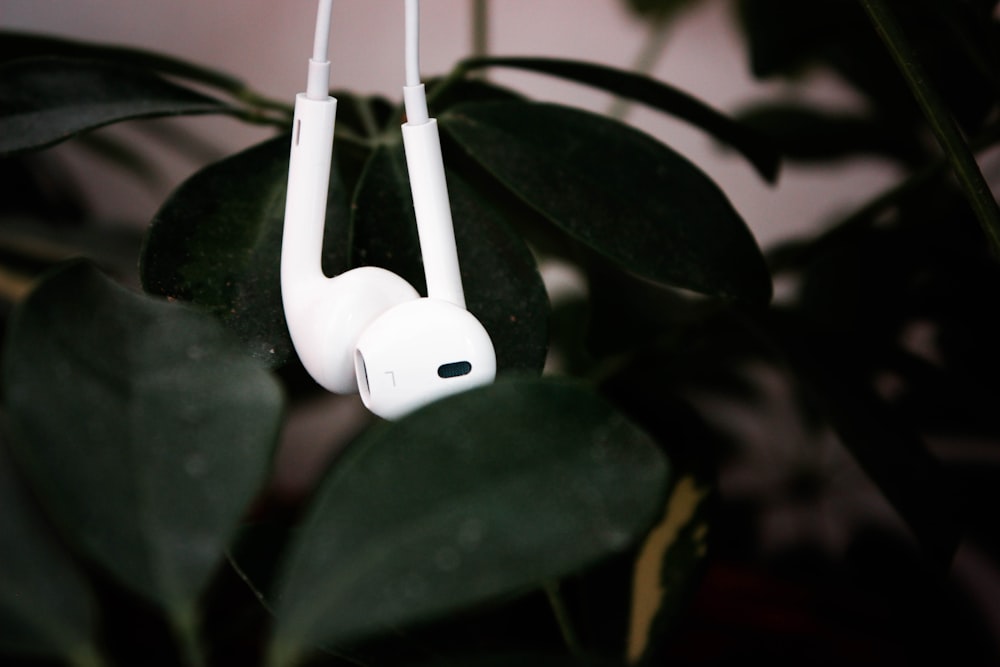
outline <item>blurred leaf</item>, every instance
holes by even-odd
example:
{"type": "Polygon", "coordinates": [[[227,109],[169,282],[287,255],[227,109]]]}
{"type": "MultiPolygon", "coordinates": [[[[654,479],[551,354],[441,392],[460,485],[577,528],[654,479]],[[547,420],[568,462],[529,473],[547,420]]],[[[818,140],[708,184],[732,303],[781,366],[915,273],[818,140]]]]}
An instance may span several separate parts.
{"type": "MultiPolygon", "coordinates": [[[[460,169],[448,161],[447,177],[461,271],[468,309],[479,318],[491,336],[496,351],[499,371],[540,371],[544,363],[547,345],[548,298],[533,257],[522,239],[513,232],[499,213],[477,194],[460,169]]],[[[353,203],[355,264],[374,264],[396,272],[426,295],[426,288],[403,146],[401,140],[382,144],[370,158],[353,203]]]]}
{"type": "MultiPolygon", "coordinates": [[[[757,77],[794,76],[816,66],[830,67],[868,96],[882,115],[894,118],[900,128],[910,128],[917,142],[921,116],[903,80],[858,3],[844,0],[815,0],[805,3],[788,0],[739,0],[740,17],[748,40],[752,70],[757,77]]],[[[919,54],[927,69],[928,83],[939,90],[953,113],[967,130],[986,118],[996,99],[995,72],[985,75],[982,61],[996,45],[995,30],[983,30],[982,26],[994,23],[989,8],[953,2],[894,2],[893,6],[907,35],[918,48],[919,54]],[[939,8],[941,4],[966,5],[962,11],[946,11],[939,8]],[[974,36],[988,41],[974,46],[964,42],[974,36]]]]}
{"type": "MultiPolygon", "coordinates": [[[[179,187],[155,216],[147,236],[139,264],[144,290],[153,294],[190,301],[209,309],[244,342],[249,355],[271,367],[279,367],[293,354],[282,307],[280,289],[280,254],[290,138],[283,136],[265,142],[201,170],[179,187]]],[[[332,168],[323,259],[323,267],[330,275],[346,269],[346,245],[349,210],[336,165],[332,168]]]]}
{"type": "Polygon", "coordinates": [[[93,651],[91,643],[96,633],[95,604],[93,593],[81,572],[52,532],[50,527],[16,474],[7,451],[7,443],[0,440],[0,573],[0,650],[72,660],[74,655],[84,655],[93,651]]]}
{"type": "Polygon", "coordinates": [[[968,60],[986,80],[991,81],[994,95],[1000,92],[1000,39],[998,39],[998,24],[996,20],[997,0],[961,0],[954,2],[947,0],[939,0],[924,4],[930,16],[938,19],[938,24],[944,27],[954,41],[957,49],[961,50],[968,60]]]}
{"type": "Polygon", "coordinates": [[[57,224],[76,223],[85,218],[87,205],[76,178],[63,159],[49,152],[36,153],[23,153],[0,157],[0,214],[5,220],[16,218],[34,218],[57,224]]]}
{"type": "Polygon", "coordinates": [[[953,111],[945,101],[922,62],[922,54],[916,46],[917,42],[906,32],[893,9],[883,0],[860,0],[879,36],[905,79],[926,120],[928,126],[946,156],[970,206],[974,211],[995,256],[1000,258],[1000,209],[958,122],[953,111]]]}
{"type": "Polygon", "coordinates": [[[165,74],[189,79],[231,91],[237,91],[244,88],[244,83],[230,75],[178,59],[141,49],[80,41],[46,35],[0,30],[0,63],[12,60],[45,56],[56,56],[67,59],[84,60],[100,60],[108,62],[128,63],[130,67],[154,71],[165,74]]]}
{"type": "Polygon", "coordinates": [[[749,230],[718,187],[686,159],[639,131],[594,114],[555,105],[515,103],[481,103],[458,106],[441,115],[440,122],[446,133],[501,183],[567,233],[625,269],[650,280],[751,304],[766,304],[771,297],[771,283],[764,261],[749,230]]]}
{"type": "Polygon", "coordinates": [[[78,137],[77,144],[90,155],[118,168],[148,188],[153,189],[166,183],[166,177],[161,167],[152,156],[147,154],[132,140],[115,136],[109,132],[95,132],[78,137]]]}
{"type": "Polygon", "coordinates": [[[797,104],[773,103],[752,106],[737,113],[737,119],[773,141],[773,145],[784,155],[792,159],[806,161],[828,161],[863,154],[881,155],[907,162],[916,162],[922,160],[923,152],[908,134],[890,123],[859,114],[828,111],[797,104]]]}
{"type": "Polygon", "coordinates": [[[634,573],[632,611],[629,630],[628,659],[630,664],[658,665],[670,660],[665,653],[675,625],[682,617],[698,579],[695,575],[703,568],[708,546],[709,520],[709,508],[712,499],[711,488],[699,483],[693,475],[684,475],[675,483],[663,517],[648,537],[640,553],[634,573]]]}
{"type": "Polygon", "coordinates": [[[793,313],[772,312],[771,328],[792,369],[813,399],[819,402],[830,422],[847,448],[911,529],[917,540],[934,563],[945,569],[951,561],[964,529],[962,521],[962,495],[945,468],[928,451],[923,441],[875,392],[853,346],[846,345],[843,337],[812,326],[793,313]]]}
{"type": "Polygon", "coordinates": [[[468,69],[491,66],[511,67],[544,73],[596,87],[621,97],[640,102],[684,120],[704,130],[723,143],[731,146],[742,154],[755,166],[762,178],[770,182],[776,181],[780,158],[773,146],[762,136],[686,93],[647,76],[592,63],[542,58],[496,58],[471,59],[462,62],[461,67],[468,69]]]}
{"type": "Polygon", "coordinates": [[[185,305],[167,303],[123,290],[82,261],[53,272],[14,310],[4,350],[3,391],[8,404],[14,450],[27,478],[62,531],[124,585],[165,608],[176,621],[184,619],[219,562],[243,512],[264,481],[281,421],[282,397],[277,383],[241,352],[214,319],[185,305]]]}
{"type": "Polygon", "coordinates": [[[880,217],[880,224],[836,228],[804,245],[799,252],[800,289],[793,309],[812,326],[840,339],[869,377],[894,377],[892,403],[921,432],[965,438],[991,439],[999,432],[994,407],[1000,396],[1000,353],[992,343],[1000,331],[991,310],[982,308],[1000,288],[1000,266],[990,256],[957,193],[944,187],[925,184],[905,197],[895,199],[892,207],[880,217]]]}
{"type": "Polygon", "coordinates": [[[8,62],[0,66],[0,154],[37,149],[57,143],[80,133],[123,120],[186,114],[235,113],[234,109],[216,100],[168,81],[152,73],[113,63],[96,61],[79,61],[55,58],[35,58],[8,62]]]}
{"type": "Polygon", "coordinates": [[[625,0],[625,4],[631,12],[642,18],[658,22],[665,22],[672,18],[678,13],[700,1],[701,0],[625,0]]]}
{"type": "Polygon", "coordinates": [[[790,75],[815,62],[832,45],[837,44],[846,35],[854,35],[856,39],[865,41],[865,49],[871,47],[874,36],[867,28],[866,20],[856,3],[839,0],[815,0],[807,4],[790,0],[737,0],[740,21],[748,39],[749,59],[753,74],[758,77],[765,78],[779,74],[790,75]]]}
{"type": "Polygon", "coordinates": [[[506,594],[516,593],[580,570],[632,544],[647,529],[662,505],[668,474],[667,463],[655,444],[609,405],[585,389],[563,383],[538,380],[507,380],[442,400],[397,421],[366,433],[333,468],[319,489],[298,538],[290,548],[276,605],[277,624],[269,664],[291,665],[303,651],[320,643],[340,647],[374,634],[437,617],[506,594]]]}
{"type": "Polygon", "coordinates": [[[136,274],[135,259],[141,243],[141,233],[130,227],[102,227],[83,224],[74,226],[54,225],[29,219],[16,218],[12,220],[5,220],[0,228],[0,266],[13,266],[33,274],[39,273],[69,259],[87,257],[117,278],[127,282],[135,282],[136,274]]]}
{"type": "Polygon", "coordinates": [[[618,667],[619,663],[599,660],[591,658],[578,657],[549,653],[504,652],[497,654],[468,654],[460,656],[448,656],[417,662],[407,662],[399,664],[395,667],[618,667]]]}

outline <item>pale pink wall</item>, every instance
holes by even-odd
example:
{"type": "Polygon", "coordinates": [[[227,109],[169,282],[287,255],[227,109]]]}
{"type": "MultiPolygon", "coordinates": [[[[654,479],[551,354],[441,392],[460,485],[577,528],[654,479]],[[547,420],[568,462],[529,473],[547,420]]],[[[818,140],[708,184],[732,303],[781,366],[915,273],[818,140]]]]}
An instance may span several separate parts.
{"type": "MultiPolygon", "coordinates": [[[[315,0],[176,0],[159,2],[130,0],[1,0],[0,26],[130,45],[160,51],[232,72],[270,96],[288,100],[304,86],[304,64],[309,54],[315,9],[315,0]]],[[[848,210],[891,181],[892,172],[879,163],[848,163],[835,170],[787,169],[777,190],[761,183],[743,161],[724,152],[697,131],[654,112],[638,108],[629,119],[686,154],[721,184],[763,245],[821,224],[833,212],[848,210]]],[[[645,37],[645,27],[631,18],[616,0],[496,0],[491,3],[491,50],[499,54],[545,55],[592,60],[628,68],[645,37]]],[[[655,74],[726,110],[776,88],[752,82],[724,0],[712,0],[684,18],[675,28],[655,74]]],[[[334,86],[397,96],[402,77],[402,3],[398,0],[340,0],[335,5],[332,57],[334,86]]],[[[168,191],[209,157],[235,151],[268,136],[268,132],[225,119],[209,118],[186,123],[203,137],[207,155],[193,160],[152,143],[153,158],[164,167],[164,182],[152,188],[127,177],[92,166],[70,146],[56,149],[85,173],[98,172],[120,196],[110,199],[105,181],[93,203],[102,216],[147,220],[168,191]]],[[[425,0],[423,8],[423,70],[428,75],[444,72],[470,49],[470,0],[425,0]]],[[[604,111],[608,96],[574,85],[532,75],[498,71],[492,76],[538,97],[604,111]]],[[[838,105],[854,103],[833,79],[817,81],[809,94],[838,105]]],[[[132,127],[115,131],[145,146],[149,139],[132,127]]]]}

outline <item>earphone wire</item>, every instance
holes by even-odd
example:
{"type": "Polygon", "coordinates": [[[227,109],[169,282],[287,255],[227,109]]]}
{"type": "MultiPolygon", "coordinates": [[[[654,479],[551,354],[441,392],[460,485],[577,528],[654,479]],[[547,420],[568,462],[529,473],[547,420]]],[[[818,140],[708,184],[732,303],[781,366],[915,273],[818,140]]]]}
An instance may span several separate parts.
{"type": "Polygon", "coordinates": [[[420,7],[419,0],[406,0],[406,31],[405,60],[406,86],[417,86],[421,85],[419,51],[419,38],[420,26],[419,15],[420,7]]]}
{"type": "Polygon", "coordinates": [[[314,40],[313,54],[309,61],[309,68],[306,94],[309,99],[318,100],[326,99],[329,95],[330,70],[329,49],[333,0],[319,0],[318,6],[314,40]]]}
{"type": "Polygon", "coordinates": [[[428,122],[429,117],[426,98],[425,89],[420,77],[419,46],[419,34],[420,24],[419,17],[420,5],[419,0],[406,0],[405,53],[405,84],[403,88],[404,100],[407,122],[413,125],[419,125],[428,122]]]}
{"type": "Polygon", "coordinates": [[[319,62],[325,62],[329,60],[329,45],[331,25],[332,7],[332,0],[319,0],[314,40],[313,59],[319,62]]]}

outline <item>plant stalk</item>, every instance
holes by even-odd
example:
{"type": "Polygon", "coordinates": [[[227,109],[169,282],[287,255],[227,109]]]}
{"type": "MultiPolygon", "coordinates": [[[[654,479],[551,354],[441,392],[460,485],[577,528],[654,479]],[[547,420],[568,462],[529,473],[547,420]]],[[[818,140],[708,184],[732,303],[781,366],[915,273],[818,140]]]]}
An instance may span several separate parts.
{"type": "Polygon", "coordinates": [[[472,0],[472,36],[471,55],[474,57],[483,57],[487,55],[489,50],[489,23],[488,0],[472,0]]]}
{"type": "Polygon", "coordinates": [[[178,644],[180,651],[181,664],[187,667],[207,667],[207,661],[199,635],[198,613],[192,604],[170,614],[170,621],[174,636],[178,644]]]}
{"type": "Polygon", "coordinates": [[[108,663],[92,645],[88,644],[72,652],[67,658],[68,662],[74,667],[108,667],[108,663]]]}
{"type": "MultiPolygon", "coordinates": [[[[665,50],[668,40],[671,22],[666,20],[655,21],[651,26],[649,33],[633,63],[630,71],[637,74],[650,75],[660,60],[665,50]]],[[[610,106],[607,113],[609,117],[620,121],[624,120],[634,105],[634,101],[621,97],[616,97],[610,106]]]]}
{"type": "Polygon", "coordinates": [[[901,71],[926,118],[937,140],[942,147],[955,174],[987,238],[994,256],[1000,260],[1000,209],[957,123],[942,99],[931,85],[914,49],[908,40],[886,0],[860,0],[874,27],[901,71]]]}
{"type": "Polygon", "coordinates": [[[551,607],[565,645],[573,656],[579,658],[586,658],[586,652],[582,647],[563,599],[559,591],[558,583],[550,582],[542,586],[551,607]]]}

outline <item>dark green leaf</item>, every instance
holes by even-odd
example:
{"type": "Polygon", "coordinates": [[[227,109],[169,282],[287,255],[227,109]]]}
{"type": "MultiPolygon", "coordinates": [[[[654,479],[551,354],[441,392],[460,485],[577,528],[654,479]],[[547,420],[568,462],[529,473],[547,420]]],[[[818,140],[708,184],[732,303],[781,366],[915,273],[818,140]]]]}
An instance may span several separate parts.
{"type": "Polygon", "coordinates": [[[632,611],[629,628],[628,655],[630,664],[658,665],[670,660],[666,652],[674,628],[683,615],[698,580],[697,574],[703,567],[708,548],[709,512],[712,497],[710,488],[699,483],[693,475],[686,475],[676,481],[663,517],[646,541],[637,561],[633,588],[632,611]]]}
{"type": "Polygon", "coordinates": [[[505,652],[497,654],[468,654],[460,656],[448,656],[417,662],[406,662],[396,667],[620,667],[618,662],[550,653],[505,652]]]}
{"type": "Polygon", "coordinates": [[[841,113],[794,104],[778,103],[754,106],[739,112],[738,117],[742,122],[758,131],[762,135],[770,138],[783,155],[796,160],[809,161],[825,161],[865,154],[881,155],[906,162],[916,162],[923,159],[923,149],[914,142],[912,136],[897,125],[854,113],[841,113]]]}
{"type": "Polygon", "coordinates": [[[765,138],[686,93],[649,77],[592,63],[542,58],[482,58],[463,61],[462,66],[470,69],[489,66],[499,66],[523,69],[549,74],[599,88],[621,97],[637,101],[683,119],[704,130],[720,141],[731,146],[740,152],[754,165],[765,180],[772,182],[776,179],[779,165],[779,156],[774,147],[765,138]]]}
{"type": "MultiPolygon", "coordinates": [[[[151,293],[193,302],[209,309],[237,334],[253,357],[274,368],[286,362],[292,351],[280,299],[280,252],[288,165],[289,137],[278,137],[201,170],[178,188],[153,219],[143,250],[140,269],[144,288],[151,293]]],[[[345,269],[347,226],[349,215],[346,198],[335,168],[332,172],[325,239],[324,268],[331,274],[345,269]]]]}
{"type": "MultiPolygon", "coordinates": [[[[448,167],[447,177],[463,283],[468,309],[479,318],[491,336],[496,351],[499,371],[540,371],[544,362],[547,345],[548,302],[546,292],[533,258],[525,243],[509,227],[497,211],[479,196],[459,169],[448,167]]],[[[388,142],[379,147],[370,159],[355,198],[354,238],[357,264],[372,264],[393,270],[425,293],[425,283],[402,142],[388,142]]]]}
{"type": "Polygon", "coordinates": [[[56,56],[69,59],[127,63],[132,67],[193,80],[230,91],[237,91],[245,87],[243,83],[230,75],[161,54],[139,49],[73,40],[45,35],[0,30],[0,63],[11,60],[44,56],[56,56]]]}
{"type": "Polygon", "coordinates": [[[538,380],[508,380],[445,399],[365,435],[332,470],[320,488],[286,561],[276,606],[277,625],[271,650],[271,665],[289,665],[307,648],[323,643],[336,647],[404,625],[431,619],[506,594],[519,592],[577,571],[632,544],[658,515],[666,493],[668,466],[657,446],[619,413],[589,391],[566,383],[538,380]]]}
{"type": "Polygon", "coordinates": [[[280,426],[283,400],[278,384],[242,352],[213,318],[189,307],[132,293],[114,284],[85,263],[73,263],[50,275],[14,312],[7,336],[2,380],[17,458],[55,522],[74,542],[126,586],[166,608],[176,618],[187,613],[219,562],[247,504],[263,483],[280,426]]]}
{"type": "MultiPolygon", "coordinates": [[[[748,39],[752,69],[758,77],[798,75],[812,67],[829,67],[869,97],[882,114],[895,120],[900,128],[919,126],[920,113],[895,65],[872,28],[859,3],[851,0],[815,0],[807,3],[784,0],[739,0],[740,14],[748,39]]],[[[893,6],[906,34],[918,48],[918,56],[926,68],[926,82],[941,93],[954,115],[967,128],[985,118],[995,102],[997,87],[993,31],[982,28],[991,23],[991,10],[983,7],[972,9],[967,3],[945,2],[894,2],[893,6]],[[942,4],[953,8],[961,3],[963,9],[943,10],[942,4]],[[974,37],[986,43],[970,42],[974,37]]]]}
{"type": "Polygon", "coordinates": [[[135,260],[141,243],[141,232],[129,227],[113,227],[109,228],[87,225],[69,226],[39,222],[27,217],[23,219],[5,220],[0,231],[0,260],[4,266],[29,275],[39,274],[66,260],[84,257],[91,259],[105,270],[117,278],[134,283],[136,276],[135,260]]]}
{"type": "Polygon", "coordinates": [[[635,14],[643,18],[659,22],[665,22],[684,9],[698,2],[700,0],[625,0],[625,5],[635,14]]]}
{"type": "Polygon", "coordinates": [[[79,570],[53,534],[47,522],[16,475],[4,441],[0,441],[0,573],[0,649],[20,653],[64,658],[89,653],[96,628],[93,593],[79,570]]]}
{"type": "Polygon", "coordinates": [[[523,100],[524,96],[508,88],[502,87],[483,79],[467,78],[458,80],[438,79],[427,82],[428,96],[431,101],[431,112],[438,115],[450,107],[463,103],[485,101],[510,101],[523,100]],[[445,84],[439,89],[440,84],[445,84]]]}
{"type": "Polygon", "coordinates": [[[555,105],[516,103],[482,103],[459,106],[441,115],[440,122],[446,133],[501,183],[567,233],[631,272],[653,281],[754,304],[768,303],[772,285],[764,261],[751,233],[718,187],[689,161],[647,135],[619,123],[594,114],[555,105]]]}
{"type": "Polygon", "coordinates": [[[793,313],[773,312],[772,329],[793,370],[814,400],[818,401],[846,447],[910,527],[918,541],[937,566],[948,567],[962,536],[961,510],[962,497],[945,468],[930,454],[921,438],[876,394],[858,358],[858,352],[854,346],[845,346],[843,337],[815,327],[793,313]]]}
{"type": "Polygon", "coordinates": [[[737,0],[740,21],[748,39],[749,59],[754,75],[764,78],[778,74],[792,74],[808,64],[813,64],[845,35],[853,35],[865,41],[865,49],[871,45],[873,36],[865,28],[865,19],[856,3],[839,0],[815,0],[809,3],[791,2],[787,0],[737,0]]]}
{"type": "Polygon", "coordinates": [[[152,73],[108,62],[71,60],[55,58],[34,58],[13,61],[0,65],[0,154],[36,149],[57,143],[80,133],[123,120],[185,114],[232,113],[231,108],[216,100],[170,82],[152,73]]]}

